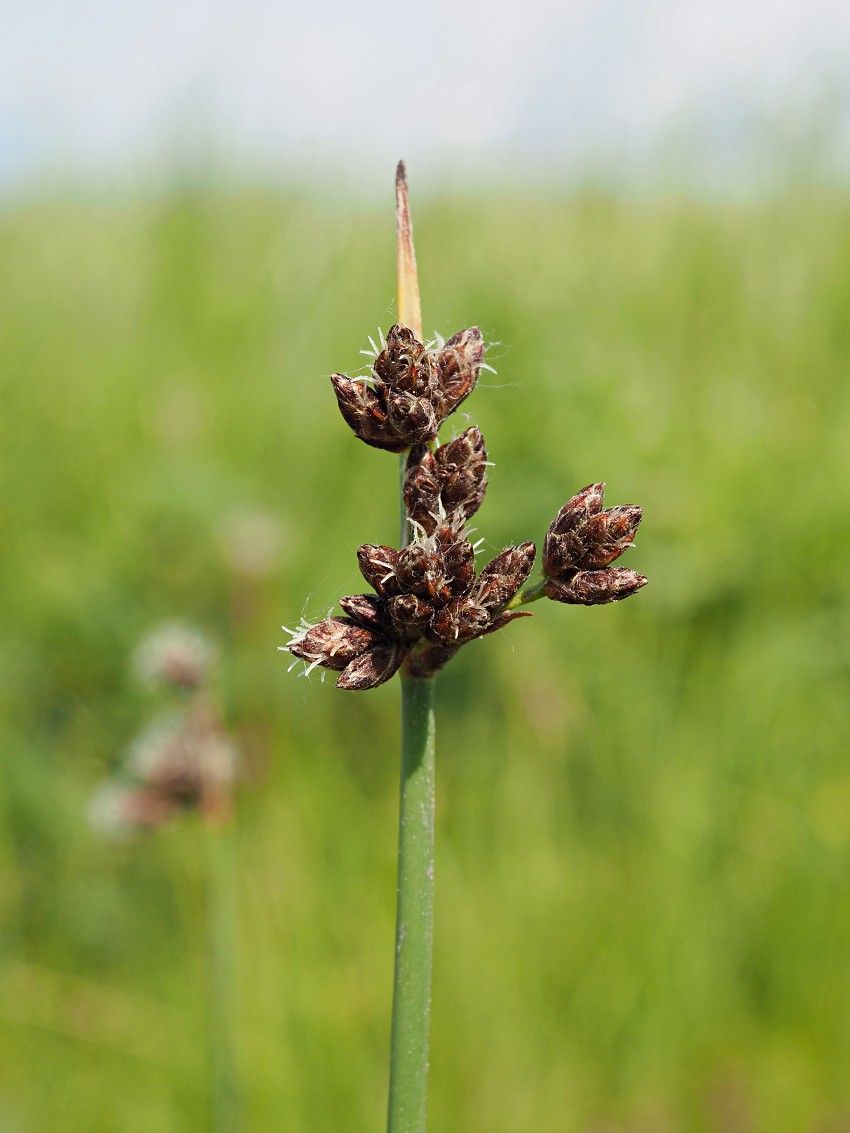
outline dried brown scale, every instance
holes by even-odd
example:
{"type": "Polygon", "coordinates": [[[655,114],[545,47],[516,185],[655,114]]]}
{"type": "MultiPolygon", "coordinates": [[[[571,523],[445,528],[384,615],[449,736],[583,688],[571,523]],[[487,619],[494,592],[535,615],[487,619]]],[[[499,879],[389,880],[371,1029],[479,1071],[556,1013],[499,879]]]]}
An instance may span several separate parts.
{"type": "Polygon", "coordinates": [[[408,517],[421,527],[426,534],[432,534],[439,520],[441,487],[438,465],[434,455],[425,446],[417,446],[411,449],[406,470],[403,489],[404,501],[408,517]]]}
{"type": "Polygon", "coordinates": [[[491,616],[489,611],[469,597],[463,597],[454,600],[434,614],[432,621],[425,631],[426,638],[435,645],[458,646],[484,634],[491,621],[491,616]]]}
{"type": "Polygon", "coordinates": [[[441,407],[443,417],[454,411],[469,394],[476,384],[484,354],[484,344],[479,327],[472,327],[454,334],[437,353],[442,391],[441,407]]]}
{"type": "Polygon", "coordinates": [[[406,445],[421,444],[435,436],[439,425],[437,414],[431,402],[426,397],[415,397],[405,392],[392,392],[387,399],[387,423],[394,434],[405,441],[406,445]]]}

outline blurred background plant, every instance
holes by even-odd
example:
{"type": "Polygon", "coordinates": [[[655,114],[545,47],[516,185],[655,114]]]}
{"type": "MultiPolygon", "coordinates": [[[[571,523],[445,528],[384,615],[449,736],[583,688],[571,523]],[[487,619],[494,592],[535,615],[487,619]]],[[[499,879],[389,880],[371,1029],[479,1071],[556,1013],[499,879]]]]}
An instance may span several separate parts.
{"type": "MultiPolygon", "coordinates": [[[[529,621],[517,635],[469,645],[441,681],[431,1125],[486,1133],[840,1133],[850,1127],[850,200],[839,170],[809,161],[804,147],[751,145],[747,155],[767,174],[746,192],[654,168],[654,181],[588,175],[542,164],[531,185],[522,138],[489,149],[476,106],[515,123],[499,93],[533,71],[538,55],[462,73],[479,101],[466,94],[451,114],[417,103],[419,128],[475,141],[478,167],[494,170],[493,187],[476,195],[419,177],[426,144],[400,150],[383,108],[402,105],[382,87],[351,146],[379,133],[390,151],[374,178],[384,187],[399,155],[417,179],[417,244],[427,333],[479,324],[497,370],[476,391],[475,418],[497,459],[480,517],[490,554],[543,529],[574,487],[604,477],[611,500],[640,500],[640,568],[652,580],[639,601],[529,621]]],[[[0,1130],[126,1133],[208,1129],[205,1048],[206,849],[193,820],[169,823],[155,837],[105,841],[85,815],[93,790],[148,713],[152,694],[127,682],[125,658],[148,628],[177,612],[221,642],[220,702],[239,751],[237,1053],[248,1129],[380,1129],[384,1119],[395,861],[397,690],[345,698],[318,681],[286,679],[280,624],[324,617],[339,595],[359,585],[353,546],[396,539],[394,486],[374,462],[351,459],[357,443],[335,415],[328,375],[355,370],[365,328],[393,323],[394,239],[385,194],[376,205],[356,182],[312,190],[302,166],[277,183],[253,165],[206,177],[179,146],[157,189],[55,158],[54,174],[4,192],[0,215],[0,1130]]],[[[685,21],[605,56],[627,101],[653,40],[654,106],[678,104],[682,74],[705,75],[712,52],[757,71],[752,52],[803,25],[789,11],[740,32],[726,5],[681,6],[703,14],[701,68],[685,21]]],[[[603,112],[581,93],[522,103],[557,149],[561,105],[575,118],[603,112]]],[[[97,70],[50,67],[40,25],[34,65],[9,74],[84,84],[97,70]]],[[[136,73],[105,47],[99,105],[136,73]]],[[[293,83],[309,64],[317,77],[335,70],[290,35],[301,70],[270,66],[293,83]]],[[[140,75],[166,49],[136,37],[140,75]]],[[[583,41],[529,22],[541,45],[583,41]]],[[[445,51],[469,50],[467,10],[445,51]]],[[[822,6],[797,6],[806,28],[825,27],[822,6]]],[[[831,46],[843,51],[850,38],[838,7],[831,46]]],[[[356,41],[321,36],[354,59],[356,41]]],[[[372,41],[384,24],[356,12],[372,41]]]]}
{"type": "Polygon", "coordinates": [[[115,837],[160,827],[182,813],[197,812],[207,848],[206,902],[206,953],[207,975],[205,1015],[210,1128],[216,1133],[236,1133],[240,1125],[240,1101],[234,1061],[234,1029],[237,975],[235,945],[238,933],[234,851],[232,831],[237,754],[225,730],[214,687],[215,649],[198,629],[170,622],[145,637],[133,654],[134,667],[139,683],[165,692],[173,703],[167,711],[160,711],[130,745],[116,773],[100,785],[89,804],[88,815],[94,827],[115,837]]]}

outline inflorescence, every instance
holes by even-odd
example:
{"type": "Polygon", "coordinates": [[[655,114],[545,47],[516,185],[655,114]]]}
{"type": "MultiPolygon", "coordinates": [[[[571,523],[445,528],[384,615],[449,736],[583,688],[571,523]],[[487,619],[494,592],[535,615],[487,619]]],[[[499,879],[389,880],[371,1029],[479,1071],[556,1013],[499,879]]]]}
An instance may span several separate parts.
{"type": "Polygon", "coordinates": [[[566,604],[597,605],[625,599],[646,583],[646,578],[631,569],[611,565],[633,541],[642,511],[638,506],[603,507],[603,483],[593,483],[573,496],[556,515],[545,536],[541,580],[524,589],[537,556],[531,541],[503,550],[476,575],[475,552],[467,522],[481,505],[486,489],[487,454],[482,433],[473,426],[445,445],[437,445],[438,428],[472,391],[484,366],[484,342],[477,326],[460,332],[443,343],[424,346],[405,325],[393,325],[367,379],[353,379],[337,373],[331,379],[341,413],[355,434],[368,445],[397,453],[408,452],[403,491],[409,541],[400,549],[364,543],[356,552],[361,573],[374,592],[340,598],[344,616],[331,616],[298,629],[284,648],[310,670],[316,666],[339,672],[337,688],[362,691],[383,684],[403,666],[411,677],[431,677],[465,644],[531,613],[517,608],[543,597],[566,604]]]}

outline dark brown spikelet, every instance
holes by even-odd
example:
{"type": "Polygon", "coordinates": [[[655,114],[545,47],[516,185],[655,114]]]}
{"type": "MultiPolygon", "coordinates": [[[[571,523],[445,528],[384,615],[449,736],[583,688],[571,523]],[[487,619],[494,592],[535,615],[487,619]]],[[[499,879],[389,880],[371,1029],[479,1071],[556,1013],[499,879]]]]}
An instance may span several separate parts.
{"type": "Polygon", "coordinates": [[[434,455],[425,446],[417,446],[411,449],[406,469],[403,489],[405,505],[408,517],[428,535],[432,535],[440,519],[441,491],[439,469],[434,455]]]}
{"type": "Polygon", "coordinates": [[[402,441],[402,448],[426,442],[435,436],[439,427],[439,418],[431,401],[425,397],[416,397],[405,392],[392,391],[387,396],[387,421],[394,434],[402,441]]]}
{"type": "Polygon", "coordinates": [[[387,603],[389,613],[393,627],[397,635],[405,639],[414,640],[421,636],[424,629],[430,621],[434,612],[433,604],[413,594],[402,594],[389,599],[387,603]]]}
{"type": "Polygon", "coordinates": [[[386,600],[373,595],[362,594],[339,598],[339,604],[347,615],[362,626],[380,633],[390,629],[391,623],[386,600]]]}
{"type": "Polygon", "coordinates": [[[369,381],[336,374],[331,379],[341,413],[357,436],[371,446],[395,452],[433,440],[443,419],[453,412],[475,386],[481,366],[485,346],[478,328],[470,328],[455,335],[437,350],[427,350],[409,328],[397,323],[389,331],[384,349],[377,355],[369,381]]]}
{"type": "Polygon", "coordinates": [[[472,597],[484,608],[493,613],[498,611],[515,596],[530,574],[536,554],[535,543],[525,542],[519,546],[508,548],[490,562],[482,571],[472,591],[472,597]]]}
{"type": "Polygon", "coordinates": [[[457,408],[473,389],[478,379],[484,354],[484,342],[478,327],[471,327],[452,336],[436,354],[439,369],[440,397],[439,407],[441,419],[447,416],[457,408]]]}
{"type": "Polygon", "coordinates": [[[356,623],[350,618],[328,617],[293,637],[287,648],[292,655],[310,664],[314,664],[333,670],[343,670],[355,659],[376,644],[381,639],[377,633],[356,623]]]}
{"type": "Polygon", "coordinates": [[[552,600],[568,604],[591,605],[606,604],[627,598],[646,584],[647,580],[644,576],[628,568],[609,567],[604,569],[594,570],[581,570],[562,580],[548,579],[545,586],[545,594],[552,600]]]}
{"type": "Polygon", "coordinates": [[[438,448],[433,457],[438,468],[440,496],[446,513],[460,510],[468,519],[478,510],[483,500],[486,488],[486,469],[487,453],[482,434],[477,427],[471,427],[454,440],[438,448]]]}
{"type": "Polygon", "coordinates": [[[382,387],[372,388],[362,380],[353,380],[343,375],[335,374],[331,379],[341,414],[350,427],[360,439],[370,446],[398,453],[404,451],[408,444],[393,432],[388,423],[386,398],[382,387]]]}
{"type": "Polygon", "coordinates": [[[425,631],[426,638],[436,646],[459,646],[505,625],[515,618],[513,614],[499,614],[503,607],[515,595],[526,580],[533,565],[535,554],[534,543],[527,542],[518,547],[508,548],[488,564],[466,594],[457,597],[436,611],[425,631]]]}
{"type": "Polygon", "coordinates": [[[358,564],[365,580],[381,597],[390,596],[400,592],[396,575],[399,553],[391,547],[379,545],[363,544],[357,551],[358,564]]]}
{"type": "Polygon", "coordinates": [[[411,329],[399,323],[392,326],[387,334],[385,347],[376,358],[373,369],[377,378],[391,388],[421,396],[429,393],[435,376],[433,367],[427,364],[421,365],[425,350],[423,344],[419,342],[411,329]]]}
{"type": "Polygon", "coordinates": [[[452,596],[458,596],[467,592],[475,580],[475,554],[473,546],[465,539],[448,545],[443,552],[443,566],[452,596]]]}
{"type": "Polygon", "coordinates": [[[399,668],[410,646],[395,642],[379,642],[350,662],[336,682],[338,688],[353,691],[362,691],[377,687],[391,678],[399,668]]]}
{"type": "Polygon", "coordinates": [[[604,568],[617,559],[632,542],[642,515],[642,508],[632,505],[602,509],[604,484],[597,483],[588,486],[578,493],[561,509],[548,530],[544,544],[543,559],[543,571],[550,579],[563,579],[576,570],[595,570],[604,568]]]}
{"type": "Polygon", "coordinates": [[[398,584],[402,593],[412,594],[432,602],[444,604],[451,596],[447,578],[444,569],[442,556],[437,548],[430,545],[433,541],[429,540],[425,543],[411,543],[399,553],[396,574],[398,584]]]}
{"type": "Polygon", "coordinates": [[[459,646],[484,634],[491,623],[491,613],[479,603],[469,597],[462,597],[453,600],[444,607],[436,612],[430,624],[425,631],[425,635],[429,641],[438,646],[459,646]]]}

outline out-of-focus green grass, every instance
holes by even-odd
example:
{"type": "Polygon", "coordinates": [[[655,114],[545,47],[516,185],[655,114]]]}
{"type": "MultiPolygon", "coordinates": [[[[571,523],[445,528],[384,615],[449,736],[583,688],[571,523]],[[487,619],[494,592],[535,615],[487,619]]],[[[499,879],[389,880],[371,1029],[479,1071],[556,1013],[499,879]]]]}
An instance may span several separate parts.
{"type": "MultiPolygon", "coordinates": [[[[415,211],[426,326],[447,333],[477,322],[491,340],[495,368],[465,407],[482,428],[496,466],[476,525],[489,550],[541,534],[563,500],[590,480],[606,479],[609,503],[641,502],[646,514],[630,563],[651,578],[635,600],[601,609],[535,606],[535,618],[465,650],[440,679],[438,862],[431,1112],[432,1129],[487,1133],[751,1133],[836,1132],[850,1127],[850,416],[850,202],[821,191],[746,206],[622,201],[594,192],[560,200],[457,200],[415,211]]],[[[206,1128],[203,1052],[203,850],[193,821],[115,846],[87,827],[86,801],[151,708],[128,680],[127,655],[150,625],[179,616],[210,629],[224,645],[223,697],[247,759],[239,832],[241,1002],[238,1049],[250,1130],[375,1131],[384,1121],[394,908],[398,687],[359,696],[287,674],[279,623],[323,615],[340,594],[358,591],[357,544],[395,541],[396,460],[357,444],[338,416],[326,375],[356,368],[368,334],[393,322],[393,202],[371,212],[272,196],[175,196],[130,207],[31,205],[0,216],[0,536],[4,553],[0,597],[0,1130],[162,1133],[206,1128]],[[222,551],[223,531],[258,510],[280,522],[283,552],[265,579],[244,578],[222,551]]]]}

